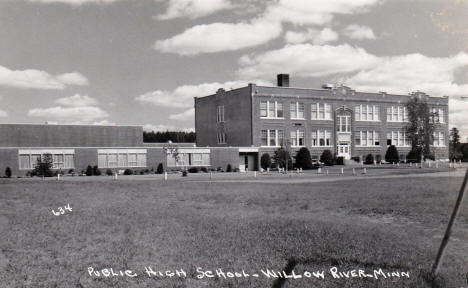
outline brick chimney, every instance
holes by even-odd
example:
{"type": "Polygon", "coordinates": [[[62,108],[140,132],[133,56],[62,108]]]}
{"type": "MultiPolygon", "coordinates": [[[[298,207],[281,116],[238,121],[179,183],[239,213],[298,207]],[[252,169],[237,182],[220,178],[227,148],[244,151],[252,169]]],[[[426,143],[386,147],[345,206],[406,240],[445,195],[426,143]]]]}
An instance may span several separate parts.
{"type": "Polygon", "coordinates": [[[282,87],[289,87],[289,74],[278,74],[277,77],[277,86],[282,87]]]}

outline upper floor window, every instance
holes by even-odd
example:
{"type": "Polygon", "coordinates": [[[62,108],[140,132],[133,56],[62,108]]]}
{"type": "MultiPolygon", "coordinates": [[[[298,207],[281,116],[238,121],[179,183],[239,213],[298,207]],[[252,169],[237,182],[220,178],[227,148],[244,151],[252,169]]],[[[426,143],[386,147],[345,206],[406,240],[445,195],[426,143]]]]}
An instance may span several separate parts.
{"type": "Polygon", "coordinates": [[[261,130],[261,146],[266,146],[275,147],[282,146],[284,141],[284,134],[283,130],[269,129],[263,129],[265,130],[261,130]]]}
{"type": "Polygon", "coordinates": [[[356,135],[355,140],[355,145],[358,146],[380,146],[380,133],[377,131],[357,131],[355,135],[356,135]]]}
{"type": "Polygon", "coordinates": [[[358,121],[380,121],[380,108],[379,106],[371,105],[359,105],[355,107],[355,113],[357,122],[358,121]]]}
{"type": "Polygon", "coordinates": [[[260,104],[260,117],[263,118],[283,118],[284,116],[283,108],[283,104],[282,102],[274,101],[261,101],[260,104]]]}
{"type": "Polygon", "coordinates": [[[337,131],[340,132],[350,132],[351,122],[351,117],[348,115],[338,115],[337,118],[337,131]]]}
{"type": "Polygon", "coordinates": [[[304,131],[300,130],[295,130],[290,132],[291,144],[291,146],[304,146],[304,131]]]}
{"type": "Polygon", "coordinates": [[[222,106],[217,106],[217,122],[223,122],[225,121],[224,114],[224,105],[222,106]]]}
{"type": "Polygon", "coordinates": [[[444,133],[442,132],[434,132],[433,137],[433,146],[436,146],[441,147],[445,146],[444,135],[444,133]]]}
{"type": "Polygon", "coordinates": [[[387,145],[393,145],[399,147],[407,147],[411,145],[410,140],[409,138],[404,131],[390,131],[392,132],[387,132],[387,145]]]}
{"type": "Polygon", "coordinates": [[[445,123],[444,118],[444,110],[440,108],[435,108],[435,107],[431,109],[433,122],[436,123],[445,123]]]}
{"type": "Polygon", "coordinates": [[[314,120],[331,120],[331,106],[330,104],[322,103],[312,103],[311,106],[311,119],[314,120]]]}
{"type": "Polygon", "coordinates": [[[219,132],[217,136],[218,145],[219,144],[226,144],[227,140],[226,133],[222,132],[219,132]]]}
{"type": "Polygon", "coordinates": [[[387,107],[387,122],[407,122],[408,120],[408,112],[406,107],[404,106],[390,106],[392,107],[387,107]]]}
{"type": "Polygon", "coordinates": [[[325,146],[331,146],[331,132],[327,130],[318,130],[316,131],[312,131],[311,134],[311,140],[312,138],[311,145],[312,147],[325,146]]]}
{"type": "Polygon", "coordinates": [[[296,102],[292,102],[294,103],[290,103],[290,118],[293,119],[305,119],[304,112],[304,103],[296,102]]]}

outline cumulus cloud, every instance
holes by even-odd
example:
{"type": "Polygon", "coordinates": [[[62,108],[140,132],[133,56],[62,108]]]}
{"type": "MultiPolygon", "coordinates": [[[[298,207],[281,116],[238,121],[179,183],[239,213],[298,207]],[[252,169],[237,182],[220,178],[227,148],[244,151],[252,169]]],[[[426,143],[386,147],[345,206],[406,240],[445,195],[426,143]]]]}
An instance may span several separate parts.
{"type": "Polygon", "coordinates": [[[468,107],[468,99],[461,99],[449,98],[449,128],[456,127],[460,130],[460,135],[468,136],[468,113],[467,115],[468,107]]]}
{"type": "Polygon", "coordinates": [[[29,0],[29,2],[33,2],[46,4],[55,3],[60,3],[74,5],[79,6],[77,5],[88,4],[107,4],[115,2],[120,0],[29,0]]]}
{"type": "Polygon", "coordinates": [[[3,117],[8,117],[8,113],[6,111],[2,110],[0,110],[0,118],[3,117]]]}
{"type": "MultiPolygon", "coordinates": [[[[269,3],[261,15],[254,19],[237,23],[214,23],[194,26],[170,38],[156,41],[154,47],[157,51],[168,53],[174,53],[182,55],[194,55],[202,53],[213,53],[225,51],[232,51],[262,45],[280,36],[283,29],[283,23],[287,22],[296,25],[322,25],[330,22],[333,18],[333,14],[351,14],[361,12],[379,2],[379,0],[358,0],[354,1],[344,0],[280,0],[269,3]]],[[[324,39],[328,39],[335,36],[323,35],[324,39]]],[[[324,43],[328,40],[321,40],[324,43]]],[[[323,33],[331,32],[327,30],[323,33]]]]}
{"type": "Polygon", "coordinates": [[[365,26],[355,25],[354,24],[346,27],[343,32],[347,37],[358,40],[369,39],[376,39],[376,37],[373,31],[370,27],[365,26]]]}
{"type": "Polygon", "coordinates": [[[159,51],[169,53],[176,53],[182,55],[194,55],[202,53],[211,53],[225,51],[232,51],[255,46],[266,43],[280,35],[282,31],[282,26],[278,23],[258,19],[248,23],[217,23],[198,25],[188,29],[182,33],[174,36],[168,39],[155,41],[154,48],[159,51]]]}
{"type": "Polygon", "coordinates": [[[316,77],[327,76],[339,73],[347,73],[375,67],[379,62],[379,57],[368,53],[363,49],[345,44],[337,46],[332,46],[326,45],[322,46],[309,44],[298,44],[296,45],[288,45],[280,49],[268,51],[257,55],[241,57],[239,62],[241,67],[237,72],[240,77],[245,78],[259,77],[271,74],[271,71],[277,71],[280,66],[281,70],[299,77],[316,77]]]}
{"type": "Polygon", "coordinates": [[[88,81],[85,76],[77,72],[68,73],[56,75],[52,75],[44,71],[32,69],[22,70],[12,70],[6,67],[0,66],[0,86],[7,86],[26,89],[54,89],[63,90],[69,85],[85,86],[88,85],[88,81]]]}
{"type": "Polygon", "coordinates": [[[169,119],[174,120],[179,120],[181,121],[185,120],[189,120],[193,119],[195,114],[195,110],[194,108],[190,108],[190,109],[184,111],[180,113],[177,113],[169,115],[169,119]]]}
{"type": "Polygon", "coordinates": [[[227,9],[232,8],[232,5],[229,0],[168,0],[168,7],[165,13],[157,16],[156,18],[160,20],[165,20],[184,17],[194,19],[209,15],[219,11],[227,9]]]}
{"type": "MultiPolygon", "coordinates": [[[[233,88],[233,89],[245,86],[249,83],[245,81],[227,81],[229,82],[222,83],[214,82],[195,85],[183,85],[178,87],[171,91],[163,90],[158,90],[146,93],[136,97],[137,101],[143,104],[147,104],[148,103],[156,106],[174,108],[188,108],[194,106],[194,97],[201,97],[210,95],[215,93],[219,88],[223,88],[227,90],[233,88]]],[[[257,83],[266,84],[269,82],[260,81],[257,83]]]]}
{"type": "Polygon", "coordinates": [[[101,118],[105,118],[109,116],[107,112],[98,107],[89,106],[79,107],[66,107],[56,106],[58,107],[42,108],[36,108],[28,110],[28,116],[35,117],[44,118],[48,120],[63,122],[74,122],[79,121],[90,122],[101,118]]]}
{"type": "Polygon", "coordinates": [[[86,95],[75,94],[75,95],[67,97],[60,98],[55,101],[55,103],[61,105],[61,106],[72,107],[73,107],[93,106],[98,104],[97,100],[86,95]]]}
{"type": "Polygon", "coordinates": [[[418,90],[422,91],[435,96],[441,96],[445,95],[454,96],[468,95],[468,84],[457,84],[455,81],[455,73],[459,68],[468,67],[468,54],[462,52],[454,56],[438,58],[425,56],[418,53],[399,56],[385,57],[380,57],[377,65],[361,71],[353,75],[343,78],[343,82],[354,88],[370,91],[385,91],[393,93],[407,93],[418,90]]]}
{"type": "Polygon", "coordinates": [[[337,32],[329,28],[324,28],[323,30],[309,29],[304,32],[299,32],[289,31],[285,34],[285,38],[286,42],[293,44],[297,44],[307,42],[311,42],[316,45],[322,45],[330,42],[337,41],[339,37],[337,32]]]}

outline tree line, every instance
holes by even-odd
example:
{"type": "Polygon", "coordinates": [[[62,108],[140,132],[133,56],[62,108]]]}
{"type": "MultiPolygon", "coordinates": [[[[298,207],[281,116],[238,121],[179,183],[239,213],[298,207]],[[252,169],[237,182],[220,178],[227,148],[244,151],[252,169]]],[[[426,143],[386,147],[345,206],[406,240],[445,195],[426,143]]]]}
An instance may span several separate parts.
{"type": "Polygon", "coordinates": [[[196,133],[192,131],[188,132],[182,131],[156,131],[158,132],[153,131],[149,132],[143,131],[143,141],[151,143],[166,143],[169,141],[176,143],[192,143],[196,142],[196,133]]]}

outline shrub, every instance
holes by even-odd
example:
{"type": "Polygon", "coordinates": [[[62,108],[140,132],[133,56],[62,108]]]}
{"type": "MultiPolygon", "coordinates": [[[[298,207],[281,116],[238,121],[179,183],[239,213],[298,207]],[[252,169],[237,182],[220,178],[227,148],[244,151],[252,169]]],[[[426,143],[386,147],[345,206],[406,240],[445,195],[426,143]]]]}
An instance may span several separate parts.
{"type": "Polygon", "coordinates": [[[188,170],[189,173],[198,173],[199,172],[199,168],[197,167],[190,167],[188,170]]]}
{"type": "Polygon", "coordinates": [[[68,170],[68,174],[72,174],[76,171],[72,168],[68,170]]]}
{"type": "Polygon", "coordinates": [[[266,170],[267,168],[271,167],[271,158],[269,154],[268,153],[264,153],[263,155],[262,153],[261,160],[261,167],[266,170]]]}
{"type": "Polygon", "coordinates": [[[11,178],[12,172],[10,167],[6,167],[5,171],[5,175],[7,178],[11,178]]]}
{"type": "Polygon", "coordinates": [[[202,167],[201,170],[202,172],[207,173],[208,171],[209,170],[205,167],[202,167]]]}
{"type": "Polygon", "coordinates": [[[368,154],[365,158],[364,164],[373,164],[374,162],[374,156],[372,154],[368,154]]]}
{"type": "Polygon", "coordinates": [[[183,169],[182,174],[183,177],[187,176],[187,172],[188,171],[184,170],[183,169]]]}
{"type": "Polygon", "coordinates": [[[434,162],[435,158],[435,155],[431,153],[432,154],[425,154],[424,156],[424,160],[433,160],[434,162]]]}
{"type": "Polygon", "coordinates": [[[332,166],[333,164],[333,156],[330,150],[324,150],[320,157],[320,162],[324,163],[324,165],[328,166],[332,166]]]}
{"type": "Polygon", "coordinates": [[[113,171],[111,169],[107,169],[106,171],[106,175],[111,176],[113,175],[113,171]]]}
{"type": "Polygon", "coordinates": [[[344,157],[340,156],[336,157],[336,165],[344,165],[344,157]]]}
{"type": "Polygon", "coordinates": [[[385,160],[386,162],[395,163],[399,162],[399,154],[397,148],[393,145],[391,145],[387,150],[385,156],[385,160]]]}
{"type": "Polygon", "coordinates": [[[91,165],[88,165],[85,173],[87,177],[88,176],[92,176],[94,171],[91,165]]]}
{"type": "Polygon", "coordinates": [[[233,169],[233,172],[240,172],[240,169],[236,167],[236,168],[233,169]]]}
{"type": "Polygon", "coordinates": [[[101,172],[97,165],[96,164],[93,168],[93,175],[97,176],[101,175],[101,172]]]}
{"type": "Polygon", "coordinates": [[[412,149],[407,155],[406,159],[407,159],[406,161],[410,163],[420,163],[421,159],[421,153],[420,151],[416,149],[412,149]]]}
{"type": "Polygon", "coordinates": [[[38,157],[37,163],[35,169],[36,175],[41,176],[48,177],[52,177],[53,175],[52,169],[53,165],[53,161],[52,156],[51,154],[45,154],[41,157],[38,157]]]}
{"type": "Polygon", "coordinates": [[[286,162],[287,160],[288,169],[292,169],[292,160],[288,151],[282,147],[275,151],[274,150],[274,154],[273,158],[275,163],[277,167],[282,168],[286,168],[286,162]]]}
{"type": "Polygon", "coordinates": [[[232,168],[231,164],[228,164],[226,170],[226,172],[232,172],[232,168]]]}
{"type": "Polygon", "coordinates": [[[358,156],[354,156],[350,158],[352,159],[350,160],[354,160],[354,161],[359,163],[360,161],[360,157],[358,156]]]}
{"type": "Polygon", "coordinates": [[[132,175],[133,173],[133,171],[132,170],[127,168],[128,169],[125,169],[123,174],[126,175],[132,175]]]}
{"type": "Polygon", "coordinates": [[[156,173],[159,174],[163,174],[164,172],[163,164],[161,163],[159,163],[157,167],[156,173]]]}
{"type": "Polygon", "coordinates": [[[309,150],[305,147],[303,147],[297,152],[296,157],[296,162],[295,167],[297,168],[301,168],[305,170],[311,169],[312,167],[312,163],[311,156],[309,150]]]}
{"type": "Polygon", "coordinates": [[[222,167],[217,167],[217,172],[224,172],[224,171],[222,167]]]}

